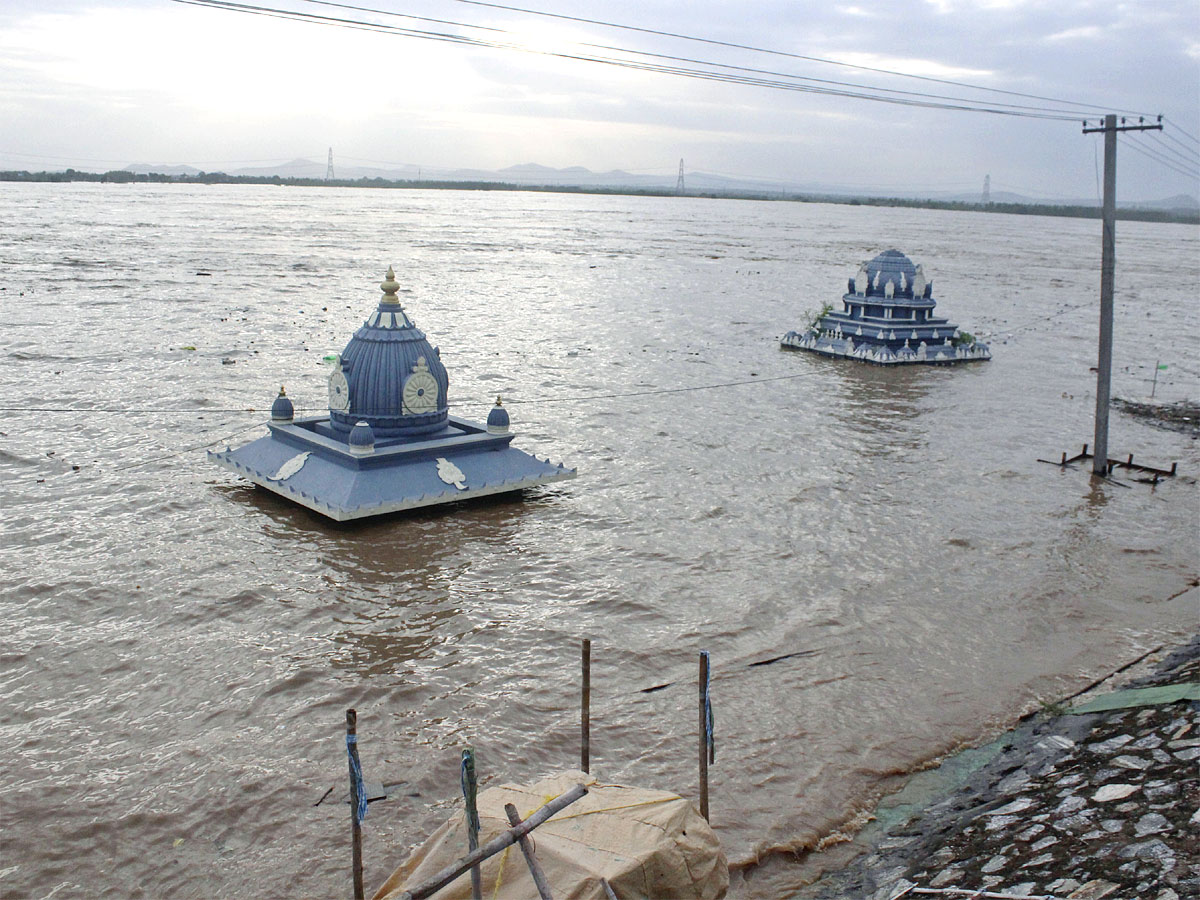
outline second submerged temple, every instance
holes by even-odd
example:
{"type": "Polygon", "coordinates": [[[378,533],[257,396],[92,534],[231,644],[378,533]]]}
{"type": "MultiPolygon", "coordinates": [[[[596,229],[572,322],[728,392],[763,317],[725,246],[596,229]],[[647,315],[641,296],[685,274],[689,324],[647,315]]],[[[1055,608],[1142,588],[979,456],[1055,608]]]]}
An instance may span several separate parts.
{"type": "Polygon", "coordinates": [[[875,364],[947,364],[991,359],[990,348],[946,319],[934,316],[932,285],[920,265],[916,265],[900,251],[892,249],[883,252],[861,266],[856,276],[849,281],[847,293],[842,298],[844,310],[836,311],[828,304],[804,332],[789,331],[780,342],[784,348],[806,350],[828,356],[852,358],[875,364]]]}

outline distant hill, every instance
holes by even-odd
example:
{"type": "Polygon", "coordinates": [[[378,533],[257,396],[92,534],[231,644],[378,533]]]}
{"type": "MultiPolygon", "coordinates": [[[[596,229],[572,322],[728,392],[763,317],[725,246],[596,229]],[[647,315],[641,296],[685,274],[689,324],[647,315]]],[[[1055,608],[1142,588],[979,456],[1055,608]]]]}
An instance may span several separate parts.
{"type": "Polygon", "coordinates": [[[1195,197],[1179,194],[1159,201],[1129,203],[1120,205],[1134,208],[1157,209],[1171,211],[1195,211],[1200,209],[1200,201],[1195,197]]]}
{"type": "MultiPolygon", "coordinates": [[[[379,179],[396,181],[493,183],[536,187],[673,192],[678,175],[645,175],[616,170],[595,172],[580,166],[557,169],[534,163],[517,164],[498,170],[404,166],[387,168],[338,165],[335,158],[335,180],[379,179]]],[[[765,181],[699,172],[684,172],[687,193],[743,194],[770,197],[789,195],[833,199],[864,198],[935,201],[941,203],[980,204],[980,192],[870,191],[839,184],[765,181]]],[[[328,162],[297,158],[285,163],[228,170],[226,175],[264,178],[324,179],[328,162]]],[[[1100,204],[1096,198],[1033,198],[1009,191],[993,191],[989,199],[995,204],[1097,208],[1100,204]]],[[[1120,202],[1120,208],[1185,213],[1200,212],[1200,200],[1193,196],[1182,194],[1158,200],[1120,202]]],[[[135,174],[196,175],[202,171],[189,165],[159,166],[138,163],[124,169],[135,174]]]]}
{"type": "Polygon", "coordinates": [[[178,176],[179,175],[197,175],[202,171],[187,165],[164,165],[142,164],[132,164],[125,167],[123,171],[127,171],[140,175],[157,174],[178,176]]]}

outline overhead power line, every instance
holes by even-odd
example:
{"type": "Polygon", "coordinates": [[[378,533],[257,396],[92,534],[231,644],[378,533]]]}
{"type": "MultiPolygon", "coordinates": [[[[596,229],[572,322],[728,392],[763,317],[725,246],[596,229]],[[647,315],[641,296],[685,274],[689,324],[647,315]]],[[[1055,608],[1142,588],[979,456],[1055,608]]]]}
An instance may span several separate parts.
{"type": "MultiPolygon", "coordinates": [[[[1152,154],[1164,161],[1180,167],[1190,172],[1195,176],[1200,176],[1200,164],[1184,157],[1160,141],[1156,141],[1153,146],[1146,144],[1140,145],[1148,154],[1152,154]]],[[[1150,134],[1142,132],[1133,132],[1126,135],[1128,137],[1133,137],[1141,141],[1152,139],[1150,134]]]]}
{"type": "Polygon", "coordinates": [[[1161,155],[1188,169],[1196,170],[1200,170],[1200,160],[1187,156],[1164,142],[1156,136],[1153,140],[1153,148],[1161,155]]]}
{"type": "Polygon", "coordinates": [[[1181,142],[1169,135],[1164,135],[1161,133],[1152,133],[1155,140],[1161,143],[1164,150],[1180,157],[1193,165],[1200,165],[1200,152],[1194,151],[1185,144],[1181,142]],[[1168,145],[1162,140],[1165,137],[1173,141],[1173,145],[1168,145]]]}
{"type": "Polygon", "coordinates": [[[1195,143],[1195,144],[1200,145],[1200,140],[1183,129],[1171,120],[1164,117],[1164,121],[1171,125],[1176,130],[1195,143]]]}
{"type": "MultiPolygon", "coordinates": [[[[815,377],[817,372],[801,372],[782,375],[745,378],[736,380],[666,388],[656,388],[618,392],[527,398],[505,397],[505,405],[537,405],[550,403],[583,402],[694,392],[815,377]]],[[[203,414],[208,415],[261,414],[265,411],[261,408],[161,407],[32,407],[9,406],[0,408],[1,413],[117,413],[129,415],[138,414],[203,414]]],[[[469,398],[455,402],[460,406],[490,402],[492,395],[482,398],[469,398]]],[[[297,407],[296,412],[319,413],[326,408],[297,407]]]]}
{"type": "Polygon", "coordinates": [[[299,0],[310,4],[324,7],[371,13],[433,24],[451,25],[458,27],[468,27],[503,34],[510,33],[504,29],[498,27],[464,23],[452,20],[428,17],[382,9],[351,4],[335,2],[331,0],[299,0]]]}
{"type": "Polygon", "coordinates": [[[1196,178],[1198,173],[1194,171],[1190,172],[1185,170],[1169,160],[1150,149],[1142,146],[1126,136],[1121,136],[1122,143],[1127,147],[1186,177],[1196,178]]]}
{"type": "MultiPolygon", "coordinates": [[[[721,72],[632,59],[625,59],[562,51],[547,50],[477,38],[467,35],[423,30],[236,2],[229,0],[172,0],[178,3],[223,10],[428,40],[449,42],[484,48],[507,50],[695,79],[888,103],[895,105],[1065,121],[1071,121],[1083,117],[1080,111],[1020,106],[1001,103],[984,104],[970,99],[901,91],[885,88],[805,79],[805,83],[777,80],[781,77],[799,79],[804,77],[744,69],[723,64],[660,56],[656,57],[736,71],[721,72]]],[[[615,48],[618,52],[651,57],[656,55],[615,48]]]]}
{"type": "MultiPolygon", "coordinates": [[[[962,102],[963,98],[827,79],[661,53],[580,41],[578,45],[592,49],[638,55],[644,57],[707,66],[729,70],[836,86],[840,88],[856,88],[892,94],[962,102]]],[[[842,63],[836,61],[741,45],[728,45],[723,42],[666,32],[651,31],[650,33],[704,43],[738,47],[756,52],[790,57],[862,70],[914,78],[976,90],[1059,103],[1069,108],[1063,112],[1092,108],[1097,109],[1106,108],[967,84],[948,80],[906,75],[898,72],[842,63]]],[[[331,0],[300,0],[311,5],[350,10],[406,19],[488,31],[509,36],[511,31],[495,27],[441,19],[435,19],[371,7],[335,2],[331,0]]],[[[649,31],[641,28],[520,9],[516,7],[496,6],[503,9],[637,31],[649,31]]],[[[995,102],[995,106],[1046,112],[1046,108],[1022,104],[995,102]]],[[[475,4],[489,6],[496,4],[475,4]]]]}
{"type": "MultiPolygon", "coordinates": [[[[654,29],[489,2],[485,0],[452,0],[462,4],[522,13],[532,15],[672,38],[718,46],[786,57],[801,60],[958,87],[1056,103],[1079,108],[1101,109],[1111,112],[1111,108],[1107,107],[971,84],[953,80],[915,74],[818,57],[689,35],[681,33],[654,29]]],[[[306,2],[325,5],[329,0],[302,0],[306,2]]],[[[1128,114],[1140,114],[1129,110],[1116,110],[1128,114]]]]}
{"type": "MultiPolygon", "coordinates": [[[[33,154],[6,150],[0,147],[0,157],[11,156],[39,160],[73,161],[81,163],[102,163],[106,164],[128,162],[128,157],[123,159],[113,158],[90,158],[74,156],[61,156],[46,154],[33,154]]],[[[281,163],[285,158],[276,157],[263,159],[221,160],[195,160],[194,163],[209,165],[226,165],[260,163],[281,163]]]]}
{"type": "MultiPolygon", "coordinates": [[[[1195,155],[1200,156],[1200,152],[1181,141],[1168,131],[1164,130],[1163,135],[1165,138],[1184,150],[1195,155]]],[[[1196,143],[1200,146],[1200,142],[1196,143]]]]}
{"type": "Polygon", "coordinates": [[[87,158],[71,156],[59,156],[44,154],[33,154],[4,150],[0,150],[0,155],[26,158],[37,160],[51,160],[84,162],[103,163],[107,164],[112,163],[121,162],[121,160],[111,158],[107,159],[87,158]]]}

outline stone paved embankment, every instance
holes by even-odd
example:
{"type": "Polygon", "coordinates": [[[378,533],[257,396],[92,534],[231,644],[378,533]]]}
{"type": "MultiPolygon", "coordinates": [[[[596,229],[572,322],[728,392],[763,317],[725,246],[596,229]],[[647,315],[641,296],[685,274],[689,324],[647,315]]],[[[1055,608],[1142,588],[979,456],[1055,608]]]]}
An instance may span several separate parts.
{"type": "Polygon", "coordinates": [[[1007,736],[998,754],[960,789],[876,840],[871,853],[801,893],[800,897],[825,899],[866,898],[873,900],[924,896],[971,897],[972,892],[1079,900],[1177,900],[1200,897],[1200,702],[1193,698],[1162,702],[1165,687],[1196,698],[1196,689],[1177,686],[1200,683],[1200,641],[1200,636],[1165,659],[1155,673],[1129,684],[1105,702],[1139,704],[1080,715],[1055,710],[1039,715],[1007,736]]]}

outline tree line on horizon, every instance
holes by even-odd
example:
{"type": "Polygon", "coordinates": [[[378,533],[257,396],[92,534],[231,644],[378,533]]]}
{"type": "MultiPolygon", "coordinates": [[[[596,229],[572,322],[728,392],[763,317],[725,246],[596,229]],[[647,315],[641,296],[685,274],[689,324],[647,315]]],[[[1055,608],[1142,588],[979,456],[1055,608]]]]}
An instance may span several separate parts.
{"type": "MultiPolygon", "coordinates": [[[[675,189],[606,186],[534,185],[487,181],[400,180],[383,178],[333,179],[268,176],[232,175],[222,172],[201,172],[193,174],[136,173],[128,170],[111,170],[103,173],[85,172],[69,168],[61,172],[13,170],[0,171],[0,182],[46,182],[51,183],[84,182],[122,184],[143,183],[166,184],[242,184],[305,187],[340,187],[519,191],[644,196],[681,196],[675,189]]],[[[819,202],[854,205],[919,208],[1100,219],[1102,214],[1101,208],[1081,205],[955,201],[928,199],[812,194],[794,192],[687,190],[682,196],[692,198],[819,202]]],[[[1200,210],[1178,209],[1170,210],[1118,207],[1116,218],[1131,221],[1200,224],[1200,210]]]]}

